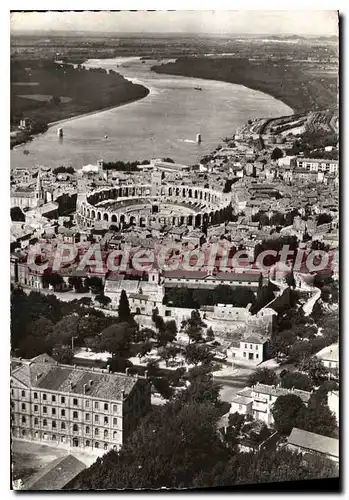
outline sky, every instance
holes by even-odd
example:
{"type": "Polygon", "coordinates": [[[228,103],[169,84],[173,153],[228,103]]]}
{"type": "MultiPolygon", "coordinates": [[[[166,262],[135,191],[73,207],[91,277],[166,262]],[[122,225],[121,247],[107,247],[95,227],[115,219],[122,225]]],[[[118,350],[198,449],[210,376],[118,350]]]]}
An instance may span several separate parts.
{"type": "Polygon", "coordinates": [[[255,10],[235,11],[185,11],[145,11],[131,12],[127,11],[117,12],[28,12],[11,14],[11,33],[26,31],[30,32],[39,31],[95,31],[103,33],[143,33],[205,33],[228,34],[254,34],[321,35],[325,36],[337,35],[337,12],[328,10],[293,10],[283,11],[269,10],[259,11],[255,10]]]}

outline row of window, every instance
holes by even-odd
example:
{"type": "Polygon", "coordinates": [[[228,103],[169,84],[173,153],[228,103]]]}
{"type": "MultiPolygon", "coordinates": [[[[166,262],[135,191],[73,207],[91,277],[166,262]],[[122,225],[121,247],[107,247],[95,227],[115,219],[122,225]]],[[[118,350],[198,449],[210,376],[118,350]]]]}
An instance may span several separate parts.
{"type": "MultiPolygon", "coordinates": [[[[73,426],[73,432],[79,432],[79,427],[76,423],[73,426]]],[[[66,424],[65,422],[61,422],[60,427],[61,430],[66,430],[66,424]]],[[[100,428],[95,428],[94,431],[94,436],[98,436],[100,432],[100,428]]],[[[91,430],[89,426],[85,426],[85,433],[88,434],[92,431],[91,430]]],[[[52,429],[57,429],[57,423],[54,421],[51,423],[52,429]]],[[[34,418],[34,426],[38,426],[39,424],[39,420],[38,418],[34,418]]],[[[109,434],[108,430],[104,430],[103,432],[104,434],[104,438],[108,438],[109,434]]],[[[21,420],[22,424],[26,424],[27,421],[25,415],[24,417],[23,415],[21,420]]],[[[46,419],[43,420],[43,425],[44,427],[48,427],[48,423],[46,419]]],[[[113,431],[113,439],[116,439],[117,435],[117,431],[113,431]]]]}
{"type": "MultiPolygon", "coordinates": [[[[95,413],[94,418],[95,423],[98,423],[102,422],[102,418],[100,421],[100,415],[96,414],[95,413]]],[[[104,415],[103,420],[103,424],[105,425],[109,425],[109,417],[104,415]]],[[[73,411],[73,419],[79,419],[79,412],[77,411],[73,411]]],[[[91,418],[91,414],[89,413],[85,413],[85,420],[90,422],[91,418]]],[[[66,415],[66,410],[61,408],[60,412],[63,419],[66,415]]],[[[46,405],[42,407],[43,414],[47,414],[48,413],[46,405]]],[[[51,410],[52,416],[56,416],[56,408],[51,408],[51,410]]],[[[113,425],[117,427],[117,422],[118,420],[115,416],[113,419],[113,425]]],[[[34,411],[35,413],[39,411],[39,407],[38,405],[34,405],[34,411]]],[[[26,410],[26,404],[22,402],[21,406],[22,410],[26,410]]]]}
{"type": "MultiPolygon", "coordinates": [[[[79,440],[75,438],[73,440],[73,446],[78,448],[79,444],[79,440]]],[[[92,446],[92,442],[90,440],[86,440],[85,444],[86,448],[92,446]]],[[[66,436],[60,436],[60,440],[62,444],[66,442],[66,436]]],[[[21,432],[22,438],[26,437],[27,432],[24,428],[21,432]]],[[[57,441],[57,437],[54,433],[51,437],[52,441],[57,441]]],[[[101,448],[100,447],[100,443],[96,442],[95,441],[94,446],[97,449],[101,448]]],[[[108,443],[101,443],[103,446],[106,451],[108,448],[108,443]]],[[[35,439],[39,439],[39,433],[35,431],[34,438],[35,439]]],[[[44,433],[43,438],[44,440],[48,440],[48,435],[44,433]]]]}
{"type": "MultiPolygon", "coordinates": [[[[109,411],[109,403],[100,403],[99,401],[95,401],[94,404],[94,409],[99,410],[99,409],[103,409],[105,411],[109,411]]],[[[78,406],[80,402],[78,398],[73,398],[73,404],[74,406],[78,406]]],[[[61,395],[60,400],[61,404],[65,404],[66,402],[66,397],[61,395]]],[[[51,403],[55,403],[57,400],[55,395],[51,395],[51,403]]],[[[113,406],[112,404],[113,412],[117,412],[118,410],[118,405],[114,404],[113,406]]],[[[47,401],[47,394],[43,393],[41,398],[45,401],[47,401]]],[[[34,391],[33,396],[35,400],[38,400],[38,393],[34,391]]],[[[90,405],[90,400],[85,400],[85,407],[89,407],[90,405]]],[[[21,394],[22,397],[26,397],[26,391],[22,389],[21,394]]]]}
{"type": "MultiPolygon", "coordinates": [[[[253,349],[253,345],[251,343],[250,345],[250,349],[253,349]]],[[[256,344],[255,349],[258,350],[258,345],[257,346],[256,344]]],[[[247,349],[247,344],[245,344],[245,349],[247,349]]]]}

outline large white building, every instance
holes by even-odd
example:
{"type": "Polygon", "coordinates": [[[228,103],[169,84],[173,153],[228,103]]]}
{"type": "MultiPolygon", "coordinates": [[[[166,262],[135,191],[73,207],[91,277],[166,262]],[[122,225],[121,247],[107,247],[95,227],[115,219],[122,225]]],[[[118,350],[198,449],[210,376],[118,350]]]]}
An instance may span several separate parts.
{"type": "Polygon", "coordinates": [[[11,401],[12,433],[13,438],[33,441],[66,448],[79,448],[92,451],[119,449],[136,427],[143,416],[150,408],[150,381],[144,377],[136,377],[121,373],[110,373],[104,370],[58,364],[49,355],[43,354],[29,360],[12,360],[11,401]]]}

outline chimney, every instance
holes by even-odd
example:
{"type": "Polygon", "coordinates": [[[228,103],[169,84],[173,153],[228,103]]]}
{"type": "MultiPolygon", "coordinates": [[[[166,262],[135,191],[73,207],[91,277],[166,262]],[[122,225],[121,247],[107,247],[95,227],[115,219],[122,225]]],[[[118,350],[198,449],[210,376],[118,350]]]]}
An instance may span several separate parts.
{"type": "Polygon", "coordinates": [[[93,383],[93,381],[91,378],[89,381],[89,387],[92,387],[93,383]]]}
{"type": "Polygon", "coordinates": [[[121,392],[121,399],[124,400],[125,396],[125,392],[123,389],[121,392]]]}
{"type": "Polygon", "coordinates": [[[87,384],[85,383],[83,387],[84,389],[84,394],[86,394],[87,390],[87,384]]]}

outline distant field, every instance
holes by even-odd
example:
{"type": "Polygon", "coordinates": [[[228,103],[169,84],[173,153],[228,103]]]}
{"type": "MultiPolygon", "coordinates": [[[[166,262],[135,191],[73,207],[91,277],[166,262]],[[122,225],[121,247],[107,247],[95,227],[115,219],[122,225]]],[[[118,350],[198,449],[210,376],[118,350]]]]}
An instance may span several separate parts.
{"type": "Polygon", "coordinates": [[[326,109],[337,110],[337,93],[338,77],[333,65],[325,70],[319,65],[317,66],[299,62],[292,63],[281,60],[275,61],[242,59],[226,57],[226,58],[181,57],[175,62],[155,66],[151,69],[157,73],[161,73],[208,79],[223,81],[238,84],[267,93],[289,105],[296,113],[326,109]]]}
{"type": "Polygon", "coordinates": [[[141,85],[132,83],[116,72],[108,72],[104,70],[89,70],[79,67],[74,69],[71,65],[57,64],[48,60],[20,60],[12,59],[11,64],[11,124],[17,124],[21,118],[28,118],[39,124],[46,124],[68,118],[110,107],[121,105],[144,97],[150,92],[141,85]]]}

